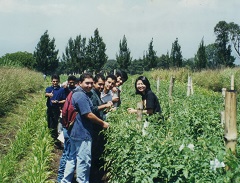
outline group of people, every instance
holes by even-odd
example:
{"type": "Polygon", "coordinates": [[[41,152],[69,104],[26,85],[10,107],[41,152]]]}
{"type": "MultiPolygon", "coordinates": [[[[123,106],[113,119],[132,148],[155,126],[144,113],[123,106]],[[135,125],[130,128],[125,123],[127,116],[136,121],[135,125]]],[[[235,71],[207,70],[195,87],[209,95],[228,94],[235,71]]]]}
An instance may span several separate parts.
{"type": "MultiPolygon", "coordinates": [[[[119,70],[114,74],[110,74],[105,77],[103,74],[97,74],[93,77],[90,73],[83,73],[78,80],[75,76],[69,76],[67,82],[62,87],[59,85],[60,79],[58,75],[52,75],[52,86],[46,88],[47,106],[47,116],[48,126],[51,131],[51,134],[55,142],[58,143],[57,137],[58,135],[58,124],[61,123],[61,109],[65,101],[68,94],[72,91],[72,104],[78,113],[71,129],[68,129],[63,126],[64,143],[63,152],[60,162],[58,173],[57,182],[66,183],[71,183],[73,179],[75,170],[76,170],[76,182],[87,183],[91,182],[94,183],[103,182],[102,179],[105,173],[102,167],[105,161],[101,158],[106,140],[101,132],[104,129],[109,128],[111,122],[106,122],[108,113],[117,109],[121,105],[121,100],[120,96],[121,92],[120,86],[129,78],[125,72],[119,70]]],[[[135,85],[136,93],[141,95],[144,108],[143,113],[150,115],[156,113],[161,113],[161,108],[157,97],[151,90],[149,81],[145,76],[141,76],[136,79],[135,85]]],[[[128,108],[128,113],[135,113],[138,111],[132,108],[128,108]]]]}

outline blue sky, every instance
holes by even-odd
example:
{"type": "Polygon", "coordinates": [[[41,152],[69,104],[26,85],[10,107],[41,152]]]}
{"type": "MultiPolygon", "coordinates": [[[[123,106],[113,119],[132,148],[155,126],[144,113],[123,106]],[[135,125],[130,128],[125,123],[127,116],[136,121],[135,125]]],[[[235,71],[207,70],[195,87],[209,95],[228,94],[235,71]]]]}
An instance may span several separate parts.
{"type": "Polygon", "coordinates": [[[0,0],[0,21],[1,25],[0,32],[0,56],[10,53],[21,51],[33,52],[41,36],[47,29],[49,34],[50,38],[55,38],[56,47],[59,51],[61,56],[67,44],[70,37],[75,38],[78,34],[88,39],[94,34],[94,30],[98,28],[100,35],[105,42],[109,59],[114,59],[119,50],[119,42],[125,34],[133,59],[137,59],[143,56],[144,51],[148,50],[148,46],[152,38],[155,52],[156,51],[158,56],[171,51],[172,44],[177,37],[182,50],[182,54],[184,58],[192,58],[196,53],[201,39],[204,38],[205,44],[210,44],[214,42],[216,38],[213,31],[215,26],[219,21],[234,22],[240,26],[240,15],[239,10],[240,4],[240,0],[136,0],[43,0],[39,1],[29,0],[0,0]]]}

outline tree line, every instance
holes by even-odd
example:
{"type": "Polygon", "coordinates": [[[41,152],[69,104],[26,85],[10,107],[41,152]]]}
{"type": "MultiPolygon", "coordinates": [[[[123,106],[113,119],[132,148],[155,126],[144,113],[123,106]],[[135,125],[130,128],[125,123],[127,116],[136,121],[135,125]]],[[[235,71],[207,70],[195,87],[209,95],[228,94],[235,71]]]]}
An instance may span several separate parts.
{"type": "Polygon", "coordinates": [[[97,28],[93,35],[88,40],[80,35],[69,39],[64,52],[61,58],[59,58],[59,51],[56,47],[54,38],[50,38],[47,29],[41,37],[35,49],[34,53],[23,52],[9,53],[0,58],[0,66],[9,63],[13,63],[17,65],[34,69],[47,75],[54,74],[52,73],[62,74],[83,73],[84,71],[97,72],[110,72],[114,69],[121,69],[131,74],[140,74],[144,71],[146,71],[159,68],[164,69],[186,67],[193,70],[214,69],[221,67],[233,67],[235,66],[234,62],[236,58],[232,54],[232,46],[239,57],[240,55],[240,26],[232,22],[228,23],[224,21],[219,21],[214,28],[214,34],[216,35],[216,39],[214,43],[207,45],[204,44],[204,38],[201,39],[198,49],[193,58],[184,59],[182,55],[181,48],[177,37],[172,44],[171,51],[161,55],[162,56],[157,56],[157,52],[154,50],[153,37],[148,46],[148,50],[144,52],[142,58],[132,60],[131,52],[127,44],[127,39],[125,34],[119,44],[119,50],[116,54],[116,59],[108,60],[108,56],[106,54],[106,46],[97,28]]]}

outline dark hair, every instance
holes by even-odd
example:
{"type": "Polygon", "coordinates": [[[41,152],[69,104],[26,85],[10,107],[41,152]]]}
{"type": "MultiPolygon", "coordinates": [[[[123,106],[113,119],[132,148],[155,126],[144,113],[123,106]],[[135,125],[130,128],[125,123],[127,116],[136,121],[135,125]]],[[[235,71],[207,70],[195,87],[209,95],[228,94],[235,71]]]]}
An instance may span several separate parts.
{"type": "Polygon", "coordinates": [[[68,78],[68,81],[72,80],[75,81],[78,79],[74,76],[72,75],[71,74],[68,78]]]}
{"type": "Polygon", "coordinates": [[[140,76],[136,79],[135,84],[135,86],[136,94],[138,94],[142,95],[141,91],[140,93],[139,90],[137,88],[137,81],[141,80],[146,87],[146,90],[145,91],[151,90],[150,83],[148,79],[144,76],[140,76]]]}
{"type": "Polygon", "coordinates": [[[92,78],[93,80],[93,78],[92,74],[88,73],[84,73],[80,76],[79,81],[79,82],[83,82],[86,78],[92,78]]]}
{"type": "Polygon", "coordinates": [[[96,75],[93,80],[94,80],[94,83],[97,83],[99,79],[103,79],[101,80],[105,81],[105,78],[103,74],[96,74],[96,75]]]}
{"type": "Polygon", "coordinates": [[[59,81],[60,81],[60,79],[59,75],[55,74],[54,73],[51,77],[51,80],[56,79],[59,81]]]}
{"type": "Polygon", "coordinates": [[[110,78],[113,80],[117,81],[117,77],[115,76],[116,75],[110,74],[106,76],[106,81],[109,77],[110,78]]]}
{"type": "Polygon", "coordinates": [[[115,75],[117,76],[115,77],[119,77],[120,76],[123,82],[123,84],[126,80],[127,82],[128,76],[126,72],[121,70],[117,70],[115,75]]]}

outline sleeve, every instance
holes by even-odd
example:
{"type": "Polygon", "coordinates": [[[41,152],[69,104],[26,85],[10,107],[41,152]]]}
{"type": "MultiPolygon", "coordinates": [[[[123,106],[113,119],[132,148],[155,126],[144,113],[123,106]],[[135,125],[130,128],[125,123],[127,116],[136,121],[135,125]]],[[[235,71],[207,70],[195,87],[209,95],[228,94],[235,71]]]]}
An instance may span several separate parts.
{"type": "Polygon", "coordinates": [[[151,91],[151,94],[150,92],[146,98],[146,109],[154,109],[155,108],[154,103],[155,105],[154,99],[155,101],[155,97],[153,93],[151,91]]]}
{"type": "Polygon", "coordinates": [[[45,93],[51,93],[52,92],[52,88],[50,87],[48,87],[45,89],[45,93]]]}
{"type": "Polygon", "coordinates": [[[74,96],[75,94],[74,99],[77,98],[77,99],[76,103],[79,109],[81,115],[85,115],[85,114],[93,112],[92,111],[91,109],[92,107],[91,103],[92,104],[89,98],[85,93],[81,92],[77,92],[73,94],[74,96]]]}

